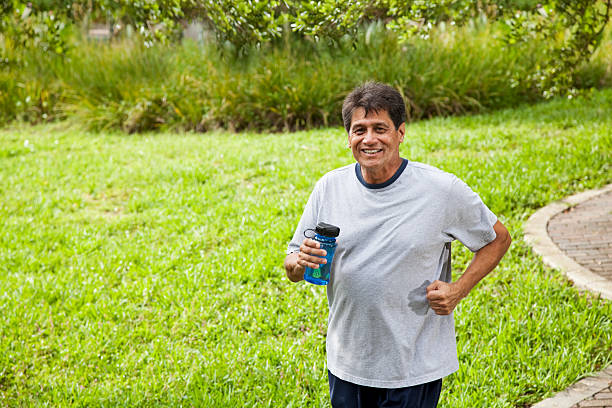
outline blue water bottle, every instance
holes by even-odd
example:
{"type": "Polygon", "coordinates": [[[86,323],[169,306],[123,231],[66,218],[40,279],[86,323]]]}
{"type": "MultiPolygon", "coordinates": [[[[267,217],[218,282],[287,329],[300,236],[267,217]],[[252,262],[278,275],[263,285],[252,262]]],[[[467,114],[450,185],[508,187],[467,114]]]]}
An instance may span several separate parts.
{"type": "Polygon", "coordinates": [[[304,230],[304,235],[308,238],[316,240],[320,243],[320,248],[325,250],[326,254],[325,259],[328,261],[324,264],[320,264],[319,268],[315,269],[308,267],[305,268],[304,279],[308,282],[318,285],[326,285],[329,283],[332,260],[337,246],[336,239],[340,232],[339,227],[322,222],[319,222],[314,230],[310,229],[304,230]],[[305,234],[309,231],[314,231],[314,236],[309,236],[305,234]]]}

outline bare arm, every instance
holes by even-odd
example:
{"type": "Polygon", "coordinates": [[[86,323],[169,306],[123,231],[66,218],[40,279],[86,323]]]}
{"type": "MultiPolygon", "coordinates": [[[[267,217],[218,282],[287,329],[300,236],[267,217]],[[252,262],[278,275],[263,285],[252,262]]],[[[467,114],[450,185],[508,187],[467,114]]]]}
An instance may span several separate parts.
{"type": "Polygon", "coordinates": [[[496,238],[491,242],[476,252],[472,260],[466,270],[458,280],[449,284],[448,283],[437,280],[427,287],[427,298],[432,308],[437,314],[444,315],[450,314],[461,300],[466,297],[477,283],[495,268],[510,246],[511,238],[506,228],[501,222],[497,221],[493,227],[496,233],[496,238]]]}
{"type": "Polygon", "coordinates": [[[307,238],[303,242],[298,252],[294,252],[286,256],[284,261],[284,265],[288,279],[293,282],[297,282],[303,280],[304,271],[307,266],[315,269],[319,268],[319,264],[327,262],[325,258],[320,258],[326,256],[326,251],[320,248],[320,244],[316,241],[307,238]]]}

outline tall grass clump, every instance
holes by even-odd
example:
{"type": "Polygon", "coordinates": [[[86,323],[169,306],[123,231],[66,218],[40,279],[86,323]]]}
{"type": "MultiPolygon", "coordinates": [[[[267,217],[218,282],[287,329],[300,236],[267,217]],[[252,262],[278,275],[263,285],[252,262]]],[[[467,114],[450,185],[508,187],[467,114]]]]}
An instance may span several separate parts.
{"type": "Polygon", "coordinates": [[[138,41],[126,41],[110,45],[85,42],[74,50],[70,63],[58,67],[57,75],[71,92],[64,105],[67,113],[86,124],[89,128],[99,130],[114,128],[120,128],[130,132],[144,131],[160,127],[173,119],[172,107],[166,103],[163,89],[170,83],[169,78],[175,71],[171,48],[147,48],[138,41]]]}
{"type": "MultiPolygon", "coordinates": [[[[4,67],[0,74],[0,108],[4,118],[34,121],[66,116],[73,117],[91,130],[120,129],[129,133],[160,129],[204,131],[219,128],[234,130],[293,130],[340,124],[340,104],[345,95],[357,85],[369,80],[383,81],[399,88],[407,101],[410,120],[476,112],[514,106],[541,98],[537,90],[523,87],[518,80],[544,60],[535,41],[507,48],[501,40],[503,33],[499,25],[476,20],[461,28],[441,24],[426,39],[414,38],[410,43],[401,43],[394,33],[375,23],[363,28],[355,38],[344,38],[332,44],[323,41],[315,42],[290,34],[278,41],[238,54],[223,47],[186,41],[176,46],[155,45],[147,49],[137,37],[110,43],[95,43],[78,38],[67,57],[22,52],[19,64],[4,67]],[[26,108],[15,101],[26,98],[53,105],[45,115],[33,105],[26,108]],[[31,84],[36,88],[27,90],[10,85],[12,77],[15,83],[31,84]]],[[[610,85],[611,54],[606,52],[612,43],[608,33],[600,52],[579,73],[577,85],[586,88],[610,85]]]]}
{"type": "MultiPolygon", "coordinates": [[[[384,31],[382,26],[373,25],[356,37],[337,44],[319,43],[291,37],[280,43],[267,45],[258,50],[249,50],[247,56],[238,57],[212,46],[187,43],[178,48],[157,47],[140,53],[134,46],[129,47],[132,64],[149,65],[149,54],[157,54],[157,60],[172,61],[170,71],[160,75],[145,76],[121,82],[121,98],[110,92],[96,94],[81,91],[88,89],[82,82],[69,84],[75,91],[76,100],[69,106],[90,128],[99,129],[102,122],[129,132],[157,128],[179,128],[185,130],[207,130],[217,128],[264,130],[292,130],[341,124],[339,110],[342,99],[353,87],[367,80],[377,80],[390,83],[399,88],[407,99],[411,120],[441,115],[459,114],[514,105],[536,98],[508,81],[510,76],[529,68],[536,53],[526,45],[520,52],[506,52],[500,42],[494,40],[495,33],[492,26],[483,23],[461,29],[440,27],[428,40],[421,39],[402,45],[393,33],[384,31]]],[[[95,53],[87,52],[80,56],[81,64],[76,67],[104,66],[95,53]]],[[[125,48],[112,46],[107,49],[107,59],[122,59],[125,48]]]]}

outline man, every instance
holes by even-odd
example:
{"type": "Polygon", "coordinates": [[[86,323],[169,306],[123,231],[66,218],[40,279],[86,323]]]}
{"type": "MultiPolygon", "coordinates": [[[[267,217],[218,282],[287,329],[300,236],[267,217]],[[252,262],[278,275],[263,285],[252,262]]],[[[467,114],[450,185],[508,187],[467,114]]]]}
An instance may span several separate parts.
{"type": "Polygon", "coordinates": [[[432,167],[400,158],[399,147],[404,140],[406,115],[404,100],[395,89],[381,83],[368,83],[355,89],[344,101],[342,113],[350,148],[357,163],[330,171],[316,183],[288,249],[284,265],[289,279],[294,282],[302,280],[305,267],[318,268],[326,253],[315,240],[303,239],[303,232],[323,221],[338,226],[340,233],[327,291],[329,308],[327,347],[327,361],[332,407],[411,407],[428,408],[437,406],[443,377],[457,370],[458,366],[452,311],[477,283],[495,267],[508,249],[511,240],[507,230],[471,189],[455,176],[432,167]],[[458,281],[451,282],[450,244],[456,238],[476,254],[458,281]]]}

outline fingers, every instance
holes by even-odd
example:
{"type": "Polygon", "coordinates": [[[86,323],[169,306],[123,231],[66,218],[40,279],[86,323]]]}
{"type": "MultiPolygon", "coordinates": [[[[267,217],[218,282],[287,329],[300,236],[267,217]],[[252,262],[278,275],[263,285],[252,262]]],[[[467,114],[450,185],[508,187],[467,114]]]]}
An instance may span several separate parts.
{"type": "Polygon", "coordinates": [[[429,293],[432,291],[438,290],[445,282],[439,281],[441,280],[437,280],[433,282],[426,288],[427,293],[429,293]]]}
{"type": "Polygon", "coordinates": [[[309,267],[313,269],[318,269],[320,265],[320,264],[324,264],[327,262],[325,258],[316,257],[310,256],[309,257],[305,256],[300,253],[298,257],[297,263],[301,266],[305,267],[309,267]]]}
{"type": "Polygon", "coordinates": [[[448,285],[450,284],[437,280],[426,288],[427,292],[426,297],[428,299],[430,306],[435,313],[439,315],[449,315],[455,308],[456,304],[449,295],[448,285]]]}
{"type": "Polygon", "coordinates": [[[447,298],[442,295],[436,294],[431,297],[429,293],[427,296],[430,306],[435,313],[439,315],[446,315],[450,314],[453,310],[455,305],[447,298]]]}
{"type": "Polygon", "coordinates": [[[316,255],[325,256],[326,255],[326,251],[322,249],[320,249],[320,243],[312,239],[306,238],[300,247],[300,251],[303,252],[316,255]]]}
{"type": "Polygon", "coordinates": [[[300,247],[300,253],[307,255],[312,255],[316,257],[325,257],[327,253],[324,249],[320,249],[320,243],[314,240],[306,238],[300,247]]]}
{"type": "Polygon", "coordinates": [[[432,310],[438,315],[447,315],[451,314],[454,309],[453,307],[449,306],[437,306],[431,305],[432,310]]]}
{"type": "Polygon", "coordinates": [[[310,239],[306,238],[300,247],[300,251],[298,254],[298,258],[297,263],[302,266],[306,267],[310,267],[314,269],[319,268],[319,265],[327,263],[327,260],[323,257],[325,257],[327,253],[324,249],[320,249],[320,245],[317,241],[310,239]]]}
{"type": "Polygon", "coordinates": [[[444,291],[442,290],[444,286],[445,282],[444,282],[437,280],[427,286],[426,291],[427,292],[426,296],[427,298],[430,302],[444,298],[444,291]]]}
{"type": "Polygon", "coordinates": [[[446,299],[442,300],[438,300],[430,301],[429,305],[431,308],[437,315],[444,316],[451,314],[455,308],[455,304],[454,304],[446,299]]]}
{"type": "Polygon", "coordinates": [[[426,296],[427,298],[430,302],[435,301],[443,300],[445,297],[444,293],[442,291],[438,290],[433,290],[435,291],[428,292],[426,296]]]}

